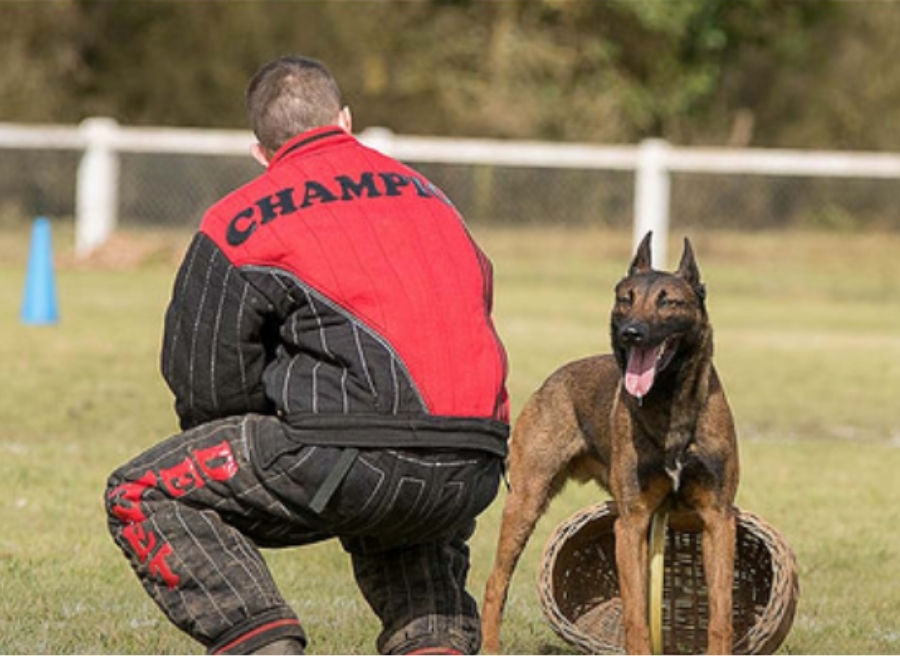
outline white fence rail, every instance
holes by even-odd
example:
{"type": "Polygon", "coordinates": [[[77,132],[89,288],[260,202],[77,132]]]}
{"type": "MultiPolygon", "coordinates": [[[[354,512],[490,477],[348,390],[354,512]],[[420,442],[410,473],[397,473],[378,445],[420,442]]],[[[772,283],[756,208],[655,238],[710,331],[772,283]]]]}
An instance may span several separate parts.
{"type": "MultiPolygon", "coordinates": [[[[460,164],[517,167],[622,170],[634,172],[634,234],[636,242],[649,230],[654,230],[654,250],[657,266],[665,266],[670,200],[670,177],[673,172],[851,178],[900,179],[900,154],[862,153],[768,149],[691,148],[670,146],[666,141],[652,139],[635,146],[608,146],[480,139],[439,138],[397,135],[383,128],[369,128],[359,135],[365,143],[408,163],[460,164]]],[[[0,149],[82,150],[77,174],[75,207],[77,252],[84,256],[103,243],[115,228],[117,219],[120,153],[178,153],[194,155],[248,155],[254,136],[248,131],[124,127],[109,118],[91,118],[76,127],[42,125],[0,124],[0,149]]]]}

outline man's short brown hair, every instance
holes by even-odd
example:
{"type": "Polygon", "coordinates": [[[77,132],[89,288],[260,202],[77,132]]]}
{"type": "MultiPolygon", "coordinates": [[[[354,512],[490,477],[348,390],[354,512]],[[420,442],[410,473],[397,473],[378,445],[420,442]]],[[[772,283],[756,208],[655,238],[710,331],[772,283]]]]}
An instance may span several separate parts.
{"type": "Polygon", "coordinates": [[[273,153],[293,137],[313,128],[334,124],[342,107],[341,94],[337,83],[327,68],[317,60],[300,56],[283,56],[268,63],[258,70],[251,80],[247,90],[246,101],[251,127],[261,145],[273,153]]]}

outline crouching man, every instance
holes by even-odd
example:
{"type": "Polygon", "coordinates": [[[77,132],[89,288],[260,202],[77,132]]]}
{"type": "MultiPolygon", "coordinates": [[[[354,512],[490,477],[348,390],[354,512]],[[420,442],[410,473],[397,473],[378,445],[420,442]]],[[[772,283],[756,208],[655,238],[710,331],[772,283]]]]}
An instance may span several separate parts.
{"type": "MultiPolygon", "coordinates": [[[[447,197],[421,174],[361,144],[351,134],[351,118],[332,76],[320,62],[290,55],[264,65],[251,80],[247,94],[248,116],[258,140],[252,154],[267,170],[208,209],[178,272],[165,320],[161,364],[183,432],[158,444],[111,474],[106,495],[110,531],[150,596],[173,623],[215,653],[302,653],[307,638],[299,620],[280,593],[258,549],[292,547],[336,538],[350,557],[358,586],[383,625],[376,645],[381,653],[476,653],[480,646],[479,611],[466,589],[470,539],[477,517],[496,496],[509,431],[505,354],[491,319],[492,268],[447,197]]],[[[313,587],[319,574],[311,567],[305,576],[313,587]]]]}

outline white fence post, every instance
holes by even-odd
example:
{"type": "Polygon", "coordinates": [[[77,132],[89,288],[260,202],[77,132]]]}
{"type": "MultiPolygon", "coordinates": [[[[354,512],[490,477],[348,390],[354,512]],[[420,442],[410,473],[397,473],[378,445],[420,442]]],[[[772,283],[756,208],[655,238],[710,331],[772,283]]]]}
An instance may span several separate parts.
{"type": "MultiPolygon", "coordinates": [[[[654,266],[665,269],[670,217],[670,182],[672,172],[703,173],[718,175],[755,175],[809,177],[854,178],[900,181],[900,153],[675,147],[660,139],[645,140],[638,146],[605,146],[482,139],[436,138],[395,134],[384,128],[367,128],[359,136],[363,142],[409,163],[465,164],[482,166],[635,171],[633,231],[635,246],[649,230],[653,231],[654,266]]],[[[119,152],[223,155],[245,155],[254,139],[248,130],[190,130],[182,128],[123,128],[110,118],[89,118],[78,127],[0,123],[0,149],[85,150],[78,171],[75,205],[77,254],[84,256],[103,243],[116,228],[118,205],[119,152]]]]}
{"type": "Polygon", "coordinates": [[[357,135],[360,141],[366,145],[388,156],[392,156],[394,152],[393,144],[395,139],[395,135],[389,128],[377,127],[368,127],[357,135]]]}
{"type": "Polygon", "coordinates": [[[653,231],[652,244],[653,264],[655,268],[662,269],[666,268],[669,215],[670,187],[670,178],[666,160],[668,147],[667,142],[661,139],[648,139],[641,142],[638,155],[638,162],[635,174],[635,201],[634,246],[636,247],[649,230],[653,231]]]}
{"type": "Polygon", "coordinates": [[[84,257],[107,240],[115,228],[118,202],[119,164],[113,141],[119,128],[118,123],[112,118],[88,118],[81,123],[79,130],[84,134],[87,144],[78,168],[76,191],[76,254],[84,257]]]}

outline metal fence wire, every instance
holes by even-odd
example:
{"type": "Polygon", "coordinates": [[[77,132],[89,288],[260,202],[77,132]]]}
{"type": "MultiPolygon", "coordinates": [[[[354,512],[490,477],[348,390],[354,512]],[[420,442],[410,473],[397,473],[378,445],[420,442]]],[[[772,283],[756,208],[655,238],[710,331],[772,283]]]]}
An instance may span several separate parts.
{"type": "MultiPolygon", "coordinates": [[[[828,177],[734,173],[704,173],[677,171],[670,172],[669,224],[674,231],[698,227],[737,230],[801,228],[855,230],[900,230],[896,201],[900,194],[900,178],[828,177]]],[[[470,163],[408,162],[443,189],[471,224],[510,226],[597,226],[627,229],[635,220],[635,171],[592,168],[555,168],[551,162],[546,166],[470,163]]],[[[247,155],[122,152],[118,154],[119,167],[117,221],[121,227],[194,227],[210,204],[260,173],[260,167],[247,155]]],[[[0,143],[0,225],[28,221],[40,215],[71,222],[76,212],[76,181],[81,154],[78,150],[4,148],[0,143]]]]}
{"type": "Polygon", "coordinates": [[[0,148],[0,225],[22,223],[40,215],[66,220],[73,220],[77,171],[81,153],[69,150],[8,150],[0,148]]]}

